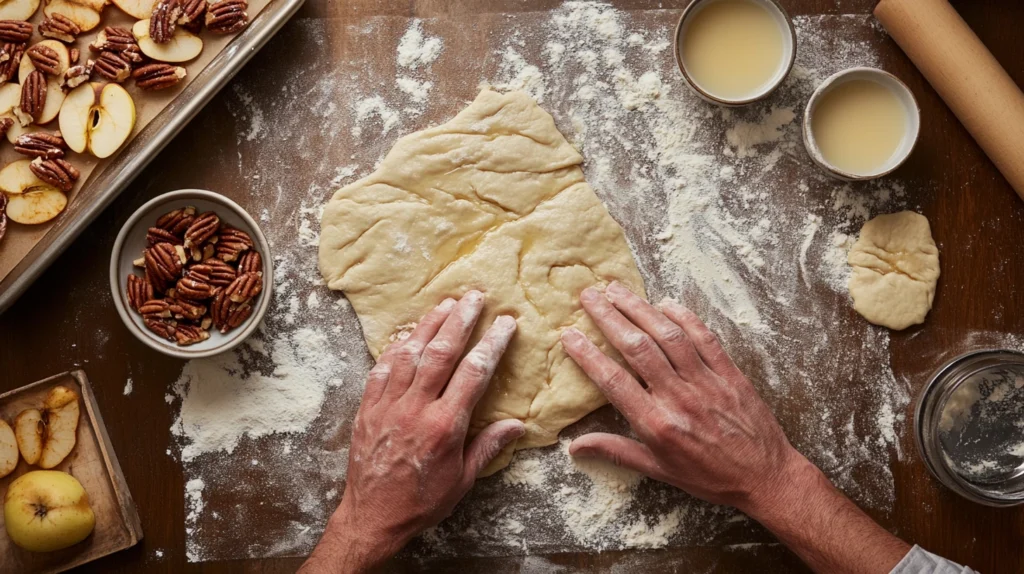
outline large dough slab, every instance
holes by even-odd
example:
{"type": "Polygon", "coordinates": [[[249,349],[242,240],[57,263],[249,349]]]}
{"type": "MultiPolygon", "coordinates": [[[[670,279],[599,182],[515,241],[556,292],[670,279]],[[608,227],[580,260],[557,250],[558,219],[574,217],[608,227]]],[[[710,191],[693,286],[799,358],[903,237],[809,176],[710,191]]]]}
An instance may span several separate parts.
{"type": "Polygon", "coordinates": [[[515,449],[553,445],[560,430],[606,403],[604,396],[563,351],[558,335],[571,325],[580,329],[608,353],[618,357],[580,307],[577,296],[586,287],[618,280],[641,294],[643,283],[622,231],[585,180],[581,167],[583,158],[558,131],[551,116],[523,92],[501,94],[485,89],[469,107],[445,124],[405,136],[398,141],[374,173],[337,191],[324,210],[319,251],[320,270],[330,288],[344,291],[360,320],[368,347],[374,357],[445,297],[457,297],[474,288],[486,294],[485,310],[471,341],[476,342],[497,315],[512,314],[520,327],[474,415],[470,431],[474,434],[493,421],[514,417],[524,421],[528,433],[499,457],[486,473],[505,467],[515,449]]]}

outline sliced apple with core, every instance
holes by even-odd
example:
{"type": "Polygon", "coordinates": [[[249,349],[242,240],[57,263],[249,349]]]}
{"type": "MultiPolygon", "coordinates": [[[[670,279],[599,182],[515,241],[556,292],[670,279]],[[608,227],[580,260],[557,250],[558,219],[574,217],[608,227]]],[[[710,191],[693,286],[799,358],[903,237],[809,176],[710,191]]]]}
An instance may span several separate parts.
{"type": "Polygon", "coordinates": [[[37,463],[42,454],[44,425],[41,411],[37,409],[27,409],[19,414],[15,420],[15,431],[17,443],[22,457],[28,464],[33,465],[37,463]]]}
{"type": "MultiPolygon", "coordinates": [[[[69,388],[61,385],[51,389],[44,401],[43,409],[29,409],[20,413],[15,422],[15,432],[22,457],[30,464],[38,464],[41,468],[48,469],[57,466],[71,451],[75,446],[80,412],[77,393],[69,388]]],[[[22,198],[38,192],[34,191],[13,197],[22,198]]]]}
{"type": "Polygon", "coordinates": [[[37,177],[30,169],[31,159],[13,161],[0,170],[0,190],[8,195],[21,194],[33,189],[51,186],[37,177]]]}
{"type": "Polygon", "coordinates": [[[22,194],[8,196],[7,217],[13,221],[27,225],[41,224],[51,220],[61,213],[67,205],[67,197],[59,190],[49,186],[39,188],[34,188],[22,194]]]}
{"type": "Polygon", "coordinates": [[[138,42],[140,50],[147,56],[160,62],[175,63],[185,62],[194,59],[202,52],[203,42],[201,38],[180,27],[176,28],[169,42],[158,44],[149,37],[150,19],[137,21],[132,29],[133,34],[138,42]]]}
{"type": "Polygon", "coordinates": [[[43,10],[44,15],[51,17],[55,14],[61,14],[74,22],[85,32],[95,28],[100,22],[100,16],[105,0],[47,0],[43,10]]]}
{"type": "Polygon", "coordinates": [[[0,20],[12,20],[27,21],[34,15],[40,3],[40,0],[2,0],[0,3],[0,20]]]}
{"type": "Polygon", "coordinates": [[[17,466],[19,459],[19,450],[14,431],[6,421],[0,419],[0,479],[11,473],[17,466]]]}
{"type": "Polygon", "coordinates": [[[146,19],[150,17],[158,0],[113,0],[113,3],[124,12],[138,20],[146,19]]]}
{"type": "Polygon", "coordinates": [[[64,102],[59,115],[59,126],[61,133],[70,149],[80,153],[87,150],[98,158],[106,158],[113,154],[130,136],[135,125],[136,115],[135,105],[130,95],[121,85],[114,83],[101,84],[93,82],[81,85],[70,92],[64,102]]]}

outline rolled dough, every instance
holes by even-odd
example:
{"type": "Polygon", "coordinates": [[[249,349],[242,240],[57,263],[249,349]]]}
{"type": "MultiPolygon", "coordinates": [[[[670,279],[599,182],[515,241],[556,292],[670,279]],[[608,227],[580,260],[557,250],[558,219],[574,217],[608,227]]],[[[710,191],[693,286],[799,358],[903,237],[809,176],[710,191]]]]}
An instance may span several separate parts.
{"type": "Polygon", "coordinates": [[[915,212],[905,211],[897,213],[878,216],[864,224],[859,237],[848,255],[848,262],[852,268],[849,289],[856,310],[870,322],[896,330],[901,330],[913,325],[923,323],[932,305],[940,270],[938,250],[932,236],[927,218],[915,212]]]}
{"type": "Polygon", "coordinates": [[[559,341],[561,330],[573,326],[584,332],[608,354],[619,358],[581,308],[577,297],[584,288],[617,280],[643,295],[643,283],[622,231],[585,180],[580,166],[583,158],[558,131],[551,116],[522,91],[503,94],[484,89],[470,106],[445,124],[401,137],[373,174],[337,191],[324,209],[319,248],[319,268],[330,289],[343,290],[358,315],[369,350],[377,358],[388,343],[404,336],[425,313],[447,297],[457,297],[474,288],[486,294],[485,309],[470,343],[475,343],[498,314],[509,314],[517,319],[519,329],[472,418],[471,435],[497,420],[516,418],[525,422],[527,434],[500,454],[484,475],[507,466],[514,450],[554,444],[561,430],[606,403],[606,399],[563,350],[559,341]]]}

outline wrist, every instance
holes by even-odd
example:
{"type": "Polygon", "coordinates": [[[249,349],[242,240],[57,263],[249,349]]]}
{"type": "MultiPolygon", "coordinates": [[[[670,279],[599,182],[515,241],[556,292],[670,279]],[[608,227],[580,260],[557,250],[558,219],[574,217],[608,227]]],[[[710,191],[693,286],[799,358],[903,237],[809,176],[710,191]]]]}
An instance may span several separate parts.
{"type": "Polygon", "coordinates": [[[322,544],[326,544],[338,567],[336,571],[345,572],[365,572],[374,570],[400,549],[405,542],[383,532],[378,532],[364,520],[360,520],[358,515],[345,498],[329,520],[324,532],[322,544]]]}
{"type": "Polygon", "coordinates": [[[761,488],[752,493],[746,505],[739,509],[773,531],[780,522],[800,520],[810,506],[822,504],[835,490],[831,483],[817,467],[797,451],[793,450],[787,461],[775,475],[761,484],[761,488]]]}

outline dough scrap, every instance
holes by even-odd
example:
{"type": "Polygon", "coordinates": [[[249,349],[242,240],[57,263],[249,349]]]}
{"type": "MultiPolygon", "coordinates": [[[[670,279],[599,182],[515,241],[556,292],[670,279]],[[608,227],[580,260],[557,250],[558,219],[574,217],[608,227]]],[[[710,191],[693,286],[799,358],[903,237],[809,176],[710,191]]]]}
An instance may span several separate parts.
{"type": "Polygon", "coordinates": [[[896,330],[923,323],[932,305],[940,271],[938,250],[932,236],[927,218],[915,212],[905,211],[898,213],[878,216],[864,224],[859,237],[848,255],[848,263],[853,268],[848,288],[856,310],[870,322],[896,330]]]}
{"type": "Polygon", "coordinates": [[[558,337],[563,329],[576,326],[609,355],[620,358],[582,310],[577,297],[584,288],[617,280],[643,296],[643,282],[622,231],[584,179],[581,156],[559,133],[551,116],[522,91],[503,94],[484,89],[470,106],[445,124],[401,137],[374,173],[337,191],[323,210],[318,263],[329,288],[343,291],[358,315],[370,353],[377,358],[389,342],[400,338],[427,312],[447,297],[459,297],[472,288],[485,293],[485,308],[469,344],[475,344],[498,314],[510,314],[518,320],[517,332],[472,417],[471,436],[498,419],[517,418],[526,424],[527,434],[502,452],[483,474],[488,475],[508,465],[514,450],[554,444],[561,430],[607,402],[602,393],[563,351],[558,337]]]}

